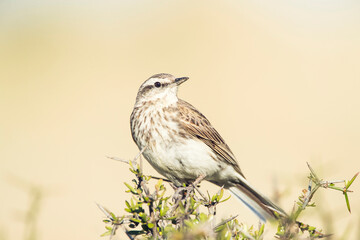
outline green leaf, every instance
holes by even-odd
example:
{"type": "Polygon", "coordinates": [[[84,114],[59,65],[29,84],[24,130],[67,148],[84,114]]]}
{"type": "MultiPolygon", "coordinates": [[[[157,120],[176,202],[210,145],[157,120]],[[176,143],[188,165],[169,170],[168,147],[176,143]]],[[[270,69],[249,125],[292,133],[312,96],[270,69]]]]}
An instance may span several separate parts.
{"type": "Polygon", "coordinates": [[[356,173],[352,179],[346,184],[345,188],[348,189],[354,181],[359,174],[359,173],[360,172],[356,173]]]}
{"type": "Polygon", "coordinates": [[[217,198],[218,195],[216,194],[212,196],[214,197],[211,198],[211,202],[214,202],[217,198]]]}
{"type": "MultiPolygon", "coordinates": [[[[159,198],[163,198],[163,197],[165,193],[165,191],[161,191],[163,192],[157,197],[159,198]]],[[[161,186],[161,190],[164,190],[165,189],[163,185],[161,186]]]]}
{"type": "Polygon", "coordinates": [[[317,229],[313,226],[308,226],[308,230],[311,231],[313,231],[317,229]]]}
{"type": "Polygon", "coordinates": [[[162,203],[161,205],[160,212],[160,217],[161,217],[165,216],[169,209],[170,208],[166,206],[166,203],[162,203]]]}
{"type": "Polygon", "coordinates": [[[101,237],[110,236],[112,232],[111,230],[109,231],[108,231],[100,235],[101,237]]]}
{"type": "Polygon", "coordinates": [[[148,228],[152,229],[155,225],[153,223],[149,223],[147,224],[148,228]]]}
{"type": "Polygon", "coordinates": [[[159,191],[161,186],[162,186],[163,182],[163,179],[159,179],[156,185],[155,186],[156,190],[159,191]]]}
{"type": "Polygon", "coordinates": [[[204,213],[200,213],[198,217],[201,222],[206,222],[208,218],[208,216],[204,213]]]}
{"type": "Polygon", "coordinates": [[[133,194],[137,194],[137,192],[132,186],[125,182],[124,184],[126,185],[133,194]]]}
{"type": "Polygon", "coordinates": [[[116,215],[114,213],[110,212],[110,214],[112,218],[112,220],[113,220],[117,219],[116,215]]]}
{"type": "Polygon", "coordinates": [[[222,188],[221,187],[220,193],[218,199],[218,203],[222,198],[224,193],[224,189],[222,188]]]}
{"type": "Polygon", "coordinates": [[[150,202],[150,201],[149,197],[148,197],[144,195],[143,198],[146,203],[150,202]]]}
{"type": "Polygon", "coordinates": [[[265,224],[262,224],[258,232],[259,234],[260,237],[264,232],[265,224]]]}
{"type": "Polygon", "coordinates": [[[231,195],[229,195],[229,197],[225,199],[220,201],[219,203],[225,202],[226,201],[230,199],[231,197],[231,195]]]}
{"type": "Polygon", "coordinates": [[[192,196],[190,199],[190,204],[193,209],[194,207],[194,206],[196,202],[196,201],[192,196]]]}
{"type": "Polygon", "coordinates": [[[141,235],[146,233],[142,230],[131,230],[126,232],[129,234],[132,235],[141,235]]]}
{"type": "Polygon", "coordinates": [[[347,192],[344,192],[345,199],[348,211],[351,213],[350,205],[348,196],[347,192]]]}
{"type": "Polygon", "coordinates": [[[141,223],[141,220],[140,219],[132,218],[129,220],[135,223],[141,223]]]}

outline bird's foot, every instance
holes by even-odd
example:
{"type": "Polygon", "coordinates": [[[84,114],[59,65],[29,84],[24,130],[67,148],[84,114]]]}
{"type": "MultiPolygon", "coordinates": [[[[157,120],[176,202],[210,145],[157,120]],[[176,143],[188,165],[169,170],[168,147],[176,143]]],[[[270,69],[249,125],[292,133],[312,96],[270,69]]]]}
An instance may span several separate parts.
{"type": "Polygon", "coordinates": [[[190,192],[195,191],[195,189],[200,182],[207,176],[205,175],[200,175],[194,182],[190,183],[183,187],[175,187],[175,192],[172,199],[173,199],[174,202],[185,199],[190,192]]]}
{"type": "Polygon", "coordinates": [[[186,196],[188,191],[189,186],[185,187],[178,187],[175,189],[175,193],[174,193],[172,198],[174,202],[178,202],[176,201],[183,200],[186,196]]]}

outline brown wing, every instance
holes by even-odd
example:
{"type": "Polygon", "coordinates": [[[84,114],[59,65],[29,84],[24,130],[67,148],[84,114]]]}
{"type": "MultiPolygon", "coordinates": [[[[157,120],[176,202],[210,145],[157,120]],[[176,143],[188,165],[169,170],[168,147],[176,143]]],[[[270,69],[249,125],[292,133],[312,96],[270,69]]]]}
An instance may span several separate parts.
{"type": "Polygon", "coordinates": [[[238,172],[245,178],[241,171],[233,153],[220,135],[210,123],[204,115],[200,113],[197,109],[190,104],[180,99],[179,98],[178,105],[179,109],[181,126],[185,131],[198,139],[202,141],[207,145],[219,156],[220,156],[219,160],[223,160],[232,165],[233,165],[234,169],[238,172]]]}

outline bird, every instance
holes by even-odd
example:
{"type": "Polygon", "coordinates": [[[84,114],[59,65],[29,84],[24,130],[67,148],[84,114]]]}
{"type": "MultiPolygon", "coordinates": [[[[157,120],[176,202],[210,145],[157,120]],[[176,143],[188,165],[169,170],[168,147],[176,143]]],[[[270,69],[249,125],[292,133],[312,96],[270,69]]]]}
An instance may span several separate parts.
{"type": "Polygon", "coordinates": [[[233,153],[224,140],[206,117],[202,113],[189,103],[177,97],[179,86],[188,80],[188,77],[181,77],[177,78],[170,74],[160,73],[149,77],[140,87],[137,94],[135,104],[130,119],[130,124],[132,137],[144,157],[156,171],[165,177],[178,187],[191,183],[200,176],[205,176],[205,180],[227,189],[257,215],[262,222],[278,219],[286,213],[253,187],[246,179],[233,153]]]}

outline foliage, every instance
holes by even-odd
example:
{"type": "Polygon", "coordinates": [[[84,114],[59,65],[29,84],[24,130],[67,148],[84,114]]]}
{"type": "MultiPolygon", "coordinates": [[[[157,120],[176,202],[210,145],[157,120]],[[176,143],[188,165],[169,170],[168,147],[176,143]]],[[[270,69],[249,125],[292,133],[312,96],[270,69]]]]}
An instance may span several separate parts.
{"type": "MultiPolygon", "coordinates": [[[[257,227],[251,226],[250,227],[238,221],[235,216],[224,220],[217,224],[215,222],[216,209],[217,205],[229,199],[229,197],[224,198],[224,189],[220,188],[218,192],[212,196],[203,194],[198,187],[199,183],[203,180],[204,176],[200,176],[192,184],[178,188],[169,183],[174,189],[175,193],[171,196],[166,195],[167,190],[164,183],[167,180],[156,178],[157,182],[152,191],[148,188],[148,182],[155,177],[144,176],[139,166],[135,166],[129,161],[130,166],[130,170],[135,176],[131,184],[125,183],[128,189],[127,191],[131,196],[130,200],[125,201],[127,214],[121,216],[117,216],[102,206],[98,204],[99,208],[105,213],[106,232],[100,236],[108,236],[112,238],[120,226],[124,230],[127,236],[131,239],[227,239],[252,240],[263,239],[265,224],[261,224],[257,227]]],[[[315,227],[310,226],[297,220],[301,214],[307,207],[313,207],[316,205],[310,202],[316,191],[320,188],[327,188],[341,191],[344,195],[349,212],[350,208],[348,195],[350,186],[358,175],[357,173],[350,181],[325,181],[317,177],[310,165],[309,166],[311,172],[309,178],[310,182],[307,190],[303,190],[292,213],[287,217],[279,217],[276,238],[283,239],[317,239],[329,236],[323,233],[315,227]],[[334,185],[345,182],[345,186],[341,188],[334,185]]]]}

